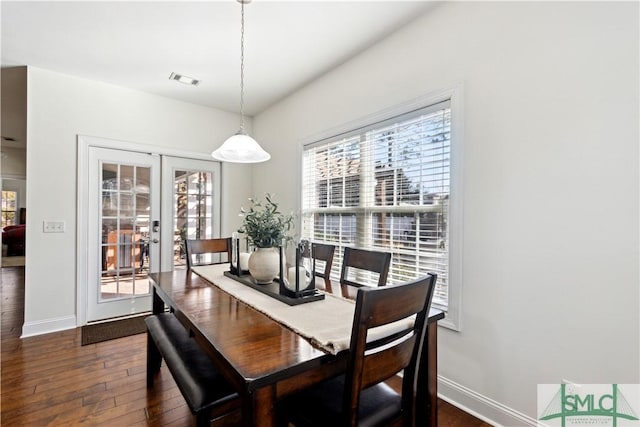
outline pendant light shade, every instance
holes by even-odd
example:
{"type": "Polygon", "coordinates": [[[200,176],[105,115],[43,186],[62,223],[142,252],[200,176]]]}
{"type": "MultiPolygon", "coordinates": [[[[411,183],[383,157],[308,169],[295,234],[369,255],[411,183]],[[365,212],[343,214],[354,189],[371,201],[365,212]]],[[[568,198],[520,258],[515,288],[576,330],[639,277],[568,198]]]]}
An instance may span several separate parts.
{"type": "Polygon", "coordinates": [[[221,161],[237,163],[256,163],[269,160],[271,157],[254,139],[245,133],[240,131],[229,138],[216,150],[212,152],[212,156],[216,159],[221,161]]]}
{"type": "Polygon", "coordinates": [[[240,62],[240,109],[241,121],[240,130],[234,135],[230,137],[217,149],[212,152],[212,157],[220,161],[238,163],[256,163],[269,160],[271,156],[251,137],[244,132],[244,5],[252,0],[237,0],[241,5],[241,34],[240,45],[241,49],[240,62]]]}

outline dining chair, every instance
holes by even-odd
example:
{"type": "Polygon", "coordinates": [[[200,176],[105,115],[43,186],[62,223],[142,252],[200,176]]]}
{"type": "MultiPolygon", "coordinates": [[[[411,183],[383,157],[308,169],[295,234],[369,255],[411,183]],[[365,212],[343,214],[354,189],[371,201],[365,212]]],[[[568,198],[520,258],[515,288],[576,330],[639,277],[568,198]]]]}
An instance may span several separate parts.
{"type": "Polygon", "coordinates": [[[311,251],[313,251],[313,257],[316,261],[320,261],[324,263],[324,267],[321,272],[316,270],[315,275],[322,278],[329,279],[331,271],[335,249],[334,245],[318,243],[311,243],[311,250],[309,250],[308,247],[303,254],[303,257],[307,257],[311,258],[312,256],[311,251]]]}
{"type": "Polygon", "coordinates": [[[297,427],[332,426],[364,426],[371,427],[395,425],[413,425],[415,414],[415,383],[426,324],[435,286],[436,274],[430,274],[425,277],[409,283],[379,287],[358,288],[346,373],[284,398],[277,408],[278,425],[282,426],[292,423],[297,427]],[[385,381],[403,370],[401,393],[397,393],[385,381]],[[386,333],[379,337],[380,329],[370,335],[372,329],[388,324],[386,333]]]}
{"type": "Polygon", "coordinates": [[[199,265],[204,265],[228,262],[231,262],[231,253],[232,249],[231,238],[214,238],[210,239],[185,239],[185,248],[187,263],[187,268],[190,269],[194,266],[199,265]],[[227,253],[227,259],[224,261],[216,262],[212,261],[212,257],[206,262],[197,261],[195,264],[193,258],[207,254],[222,254],[227,253]]]}
{"type": "Polygon", "coordinates": [[[386,284],[391,258],[391,254],[387,252],[383,252],[345,247],[344,252],[340,280],[341,284],[356,286],[363,286],[362,280],[357,281],[352,278],[351,269],[357,269],[354,273],[359,274],[363,271],[378,273],[378,279],[377,286],[383,286],[386,284]]]}

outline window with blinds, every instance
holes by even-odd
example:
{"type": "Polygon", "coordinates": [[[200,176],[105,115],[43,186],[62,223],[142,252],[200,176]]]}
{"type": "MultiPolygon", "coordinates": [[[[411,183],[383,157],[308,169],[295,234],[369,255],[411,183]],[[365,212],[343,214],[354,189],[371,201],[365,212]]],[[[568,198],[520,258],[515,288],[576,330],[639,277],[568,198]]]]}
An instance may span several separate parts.
{"type": "Polygon", "coordinates": [[[449,100],[343,134],[305,146],[303,150],[302,195],[302,234],[305,239],[337,245],[331,275],[339,279],[344,246],[392,252],[389,283],[400,283],[435,272],[439,275],[433,304],[446,309],[448,299],[450,156],[451,110],[449,100]]]}

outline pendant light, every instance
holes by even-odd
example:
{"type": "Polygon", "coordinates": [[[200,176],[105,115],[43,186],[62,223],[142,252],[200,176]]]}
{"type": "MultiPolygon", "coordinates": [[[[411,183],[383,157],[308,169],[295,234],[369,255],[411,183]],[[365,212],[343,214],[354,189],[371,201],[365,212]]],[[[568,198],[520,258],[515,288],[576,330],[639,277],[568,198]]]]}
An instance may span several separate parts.
{"type": "Polygon", "coordinates": [[[237,0],[241,5],[241,44],[240,67],[240,110],[241,122],[239,131],[234,135],[228,138],[219,148],[212,152],[212,156],[216,159],[222,161],[236,163],[256,163],[269,160],[271,156],[250,136],[244,131],[244,5],[250,3],[251,0],[237,0]]]}

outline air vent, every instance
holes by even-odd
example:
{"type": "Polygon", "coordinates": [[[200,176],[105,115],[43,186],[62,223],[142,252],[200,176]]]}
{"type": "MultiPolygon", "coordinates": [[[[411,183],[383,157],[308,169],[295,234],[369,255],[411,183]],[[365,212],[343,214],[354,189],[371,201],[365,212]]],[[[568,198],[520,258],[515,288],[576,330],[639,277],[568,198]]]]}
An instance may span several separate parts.
{"type": "Polygon", "coordinates": [[[180,74],[173,72],[172,72],[169,78],[170,80],[174,80],[187,85],[198,86],[200,82],[200,80],[180,74]]]}

